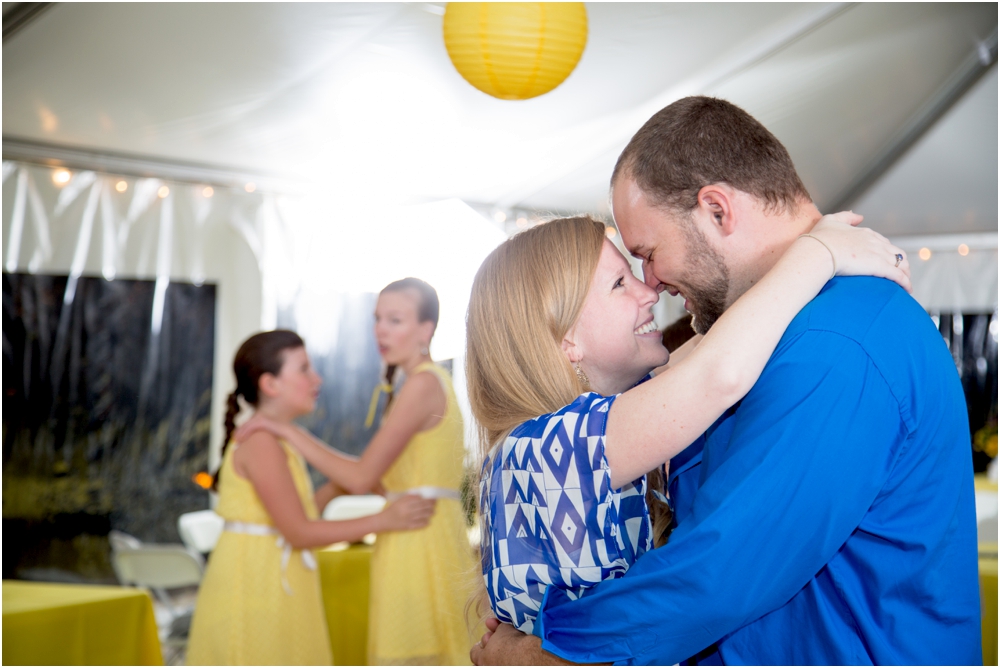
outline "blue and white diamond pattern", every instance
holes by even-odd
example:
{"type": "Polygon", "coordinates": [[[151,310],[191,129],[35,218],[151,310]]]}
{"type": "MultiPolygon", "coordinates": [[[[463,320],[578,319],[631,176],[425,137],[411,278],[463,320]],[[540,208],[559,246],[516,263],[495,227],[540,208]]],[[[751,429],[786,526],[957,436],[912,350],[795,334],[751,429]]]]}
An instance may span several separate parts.
{"type": "Polygon", "coordinates": [[[605,397],[589,392],[557,412],[521,424],[492,453],[483,466],[480,483],[480,511],[487,527],[481,543],[483,573],[494,614],[530,634],[546,587],[555,586],[568,590],[574,598],[604,579],[620,577],[639,556],[651,548],[651,525],[644,501],[645,481],[643,477],[617,491],[610,488],[610,473],[604,451],[606,415],[615,397],[605,397]],[[623,507],[622,497],[630,499],[623,507]]]}

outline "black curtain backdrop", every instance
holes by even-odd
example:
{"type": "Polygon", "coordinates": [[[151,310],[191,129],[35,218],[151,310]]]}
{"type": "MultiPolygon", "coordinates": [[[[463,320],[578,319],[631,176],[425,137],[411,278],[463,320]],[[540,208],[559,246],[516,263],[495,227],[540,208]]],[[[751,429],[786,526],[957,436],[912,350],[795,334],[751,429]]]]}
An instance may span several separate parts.
{"type": "MultiPolygon", "coordinates": [[[[961,379],[968,407],[970,431],[973,435],[988,424],[996,425],[998,401],[997,350],[997,313],[967,313],[931,312],[931,316],[951,352],[961,379]]],[[[991,458],[982,452],[973,451],[974,468],[978,472],[984,471],[991,458]]]]}
{"type": "Polygon", "coordinates": [[[215,326],[215,286],[168,283],[149,281],[4,273],[3,278],[3,492],[3,577],[106,580],[112,578],[106,539],[109,529],[119,529],[148,542],[180,542],[175,523],[180,513],[208,508],[207,492],[193,484],[191,476],[207,467],[215,326]]]}

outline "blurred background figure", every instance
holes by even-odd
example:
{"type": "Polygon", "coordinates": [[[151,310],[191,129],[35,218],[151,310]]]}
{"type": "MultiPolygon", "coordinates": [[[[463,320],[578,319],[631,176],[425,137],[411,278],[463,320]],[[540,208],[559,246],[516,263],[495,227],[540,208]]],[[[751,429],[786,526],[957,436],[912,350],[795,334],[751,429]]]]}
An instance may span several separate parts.
{"type": "Polygon", "coordinates": [[[190,664],[235,665],[260,664],[328,665],[332,663],[315,558],[310,549],[345,540],[357,540],[367,533],[413,529],[427,525],[435,503],[413,495],[403,496],[378,514],[353,520],[319,521],[318,512],[339,490],[332,482],[314,492],[302,458],[287,444],[265,430],[248,433],[238,442],[229,443],[240,408],[240,396],[260,416],[283,426],[313,410],[321,381],[311,367],[302,339],[292,331],[278,330],[253,335],[239,348],[233,365],[238,387],[229,395],[223,460],[214,480],[220,495],[216,512],[227,521],[204,577],[193,617],[187,659],[190,664]]]}
{"type": "Polygon", "coordinates": [[[439,500],[437,510],[428,527],[422,531],[379,535],[372,558],[368,648],[368,663],[373,664],[467,665],[470,633],[464,611],[469,592],[467,575],[474,572],[476,563],[468,536],[461,493],[464,474],[464,427],[449,373],[430,358],[430,344],[438,323],[440,307],[435,289],[418,278],[407,278],[391,283],[381,291],[375,309],[375,336],[385,367],[385,383],[376,388],[367,419],[373,420],[379,392],[386,391],[390,396],[379,428],[359,459],[340,454],[299,427],[275,421],[259,412],[241,428],[241,435],[265,430],[291,443],[337,486],[355,495],[383,491],[390,500],[408,493],[439,500]],[[405,379],[397,393],[392,386],[398,371],[405,379]]]}

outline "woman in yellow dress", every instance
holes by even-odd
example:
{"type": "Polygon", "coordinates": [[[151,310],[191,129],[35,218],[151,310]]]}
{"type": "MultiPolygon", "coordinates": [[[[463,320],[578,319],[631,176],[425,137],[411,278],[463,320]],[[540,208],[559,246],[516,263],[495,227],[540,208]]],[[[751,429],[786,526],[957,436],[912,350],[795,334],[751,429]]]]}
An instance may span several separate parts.
{"type": "MultiPolygon", "coordinates": [[[[216,510],[226,521],[225,529],[213,553],[200,588],[189,639],[187,664],[238,665],[330,665],[332,661],[316,564],[310,549],[345,540],[356,540],[368,533],[409,529],[427,525],[435,503],[413,495],[404,496],[375,516],[338,522],[319,520],[317,511],[338,492],[335,484],[327,483],[314,493],[301,456],[287,444],[268,432],[258,431],[223,449],[223,461],[215,477],[220,499],[216,510]]],[[[321,381],[312,368],[301,338],[291,331],[279,330],[255,335],[242,344],[233,363],[238,387],[230,396],[226,420],[226,444],[231,438],[240,397],[255,408],[255,414],[282,425],[312,411],[321,381]]]]}
{"type": "Polygon", "coordinates": [[[382,486],[390,499],[407,492],[440,500],[429,526],[421,531],[378,536],[372,558],[368,653],[369,665],[468,665],[468,651],[472,641],[465,612],[477,563],[468,538],[460,494],[464,468],[463,423],[448,373],[430,359],[429,347],[438,319],[439,306],[435,289],[420,279],[409,278],[394,282],[381,291],[375,311],[375,331],[380,353],[387,365],[389,401],[382,424],[360,458],[352,458],[336,452],[300,428],[255,417],[242,428],[268,430],[291,443],[307,460],[339,486],[352,493],[367,493],[382,486]],[[405,372],[405,382],[393,398],[391,382],[396,367],[405,372]]]}

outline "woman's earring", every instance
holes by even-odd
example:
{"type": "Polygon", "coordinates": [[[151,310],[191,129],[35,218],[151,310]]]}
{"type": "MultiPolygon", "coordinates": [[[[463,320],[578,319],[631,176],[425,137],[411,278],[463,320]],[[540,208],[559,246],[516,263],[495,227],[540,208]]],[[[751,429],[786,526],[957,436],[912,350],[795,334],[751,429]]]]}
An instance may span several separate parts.
{"type": "Polygon", "coordinates": [[[425,356],[429,355],[429,347],[425,344],[421,349],[421,355],[425,356]]]}
{"type": "Polygon", "coordinates": [[[576,375],[581,384],[586,388],[590,387],[589,379],[585,373],[582,369],[579,364],[575,364],[574,368],[576,375]]]}

